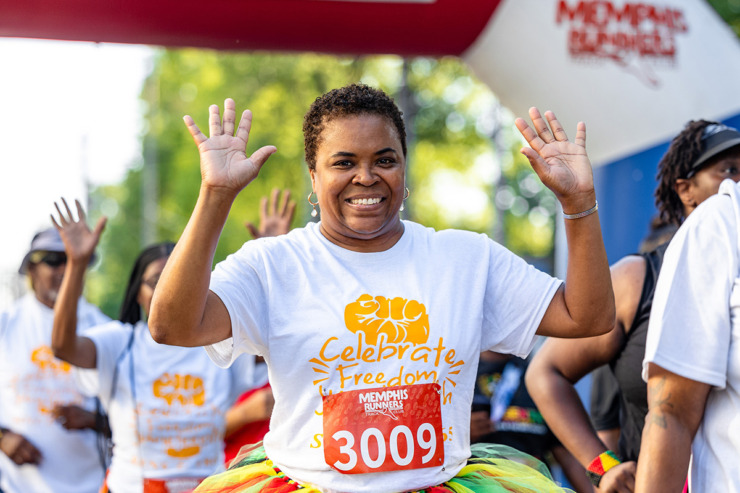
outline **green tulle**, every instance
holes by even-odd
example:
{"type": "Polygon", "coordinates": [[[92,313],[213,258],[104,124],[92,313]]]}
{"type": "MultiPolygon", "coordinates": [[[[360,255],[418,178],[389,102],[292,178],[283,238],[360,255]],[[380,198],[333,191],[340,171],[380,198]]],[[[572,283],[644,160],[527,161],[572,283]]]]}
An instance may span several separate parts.
{"type": "MultiPolygon", "coordinates": [[[[476,444],[471,447],[472,455],[467,464],[456,476],[442,484],[418,490],[417,493],[501,493],[512,492],[527,493],[572,492],[557,485],[553,480],[546,465],[529,455],[507,446],[492,444],[476,444]]],[[[228,470],[208,478],[196,489],[194,493],[285,493],[299,490],[303,493],[320,493],[319,489],[311,486],[298,484],[286,476],[267,458],[261,443],[243,448],[228,470]]]]}

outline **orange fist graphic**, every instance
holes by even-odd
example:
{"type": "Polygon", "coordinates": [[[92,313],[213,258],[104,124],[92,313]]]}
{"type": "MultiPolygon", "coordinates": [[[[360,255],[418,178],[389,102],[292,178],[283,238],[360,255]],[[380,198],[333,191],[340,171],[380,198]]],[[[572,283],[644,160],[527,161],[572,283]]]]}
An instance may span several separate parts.
{"type": "Polygon", "coordinates": [[[183,405],[191,405],[202,406],[205,402],[205,391],[202,379],[196,376],[165,373],[153,383],[153,394],[157,397],[165,399],[170,407],[175,400],[179,401],[183,405]]]}
{"type": "Polygon", "coordinates": [[[415,344],[425,344],[429,336],[429,325],[428,316],[424,305],[414,300],[408,300],[399,297],[391,299],[380,296],[373,297],[368,294],[363,294],[354,302],[346,306],[344,318],[347,328],[354,333],[364,332],[367,344],[377,345],[380,334],[385,334],[387,342],[392,343],[409,342],[415,344]]]}
{"type": "Polygon", "coordinates": [[[71,371],[71,365],[68,363],[54,357],[53,353],[50,347],[46,346],[41,346],[32,352],[31,361],[38,367],[44,370],[50,370],[67,373],[71,371]]]}

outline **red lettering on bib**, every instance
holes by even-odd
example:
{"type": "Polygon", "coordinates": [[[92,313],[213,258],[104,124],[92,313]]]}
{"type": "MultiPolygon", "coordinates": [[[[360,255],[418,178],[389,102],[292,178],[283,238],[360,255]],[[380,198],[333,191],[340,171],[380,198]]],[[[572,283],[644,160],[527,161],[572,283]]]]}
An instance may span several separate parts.
{"type": "Polygon", "coordinates": [[[344,474],[353,474],[425,468],[444,465],[444,456],[440,396],[440,386],[434,383],[349,391],[323,396],[323,424],[325,461],[330,467],[344,474]]]}

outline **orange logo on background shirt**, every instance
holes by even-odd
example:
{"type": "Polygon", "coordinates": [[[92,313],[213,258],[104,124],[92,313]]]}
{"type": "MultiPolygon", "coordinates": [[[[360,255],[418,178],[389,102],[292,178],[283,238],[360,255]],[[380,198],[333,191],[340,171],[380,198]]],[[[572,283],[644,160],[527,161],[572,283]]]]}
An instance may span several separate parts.
{"type": "Polygon", "coordinates": [[[364,332],[366,343],[377,346],[380,334],[384,334],[388,343],[400,343],[409,342],[413,344],[425,344],[429,337],[429,321],[424,305],[416,301],[398,297],[390,299],[382,296],[373,297],[368,294],[363,294],[354,302],[346,306],[344,318],[347,328],[354,333],[364,332]]]}
{"type": "Polygon", "coordinates": [[[165,373],[153,383],[153,393],[156,397],[164,399],[170,406],[176,400],[183,405],[191,404],[201,406],[205,404],[205,392],[202,379],[196,376],[165,373]]]}
{"type": "Polygon", "coordinates": [[[179,458],[186,458],[191,457],[197,455],[200,451],[200,446],[191,446],[190,447],[180,448],[182,449],[168,448],[167,450],[167,454],[172,457],[179,458]]]}
{"type": "Polygon", "coordinates": [[[55,357],[52,350],[49,346],[41,346],[34,350],[31,355],[31,361],[42,370],[48,370],[65,372],[71,372],[71,365],[68,363],[60,360],[55,357]]]}

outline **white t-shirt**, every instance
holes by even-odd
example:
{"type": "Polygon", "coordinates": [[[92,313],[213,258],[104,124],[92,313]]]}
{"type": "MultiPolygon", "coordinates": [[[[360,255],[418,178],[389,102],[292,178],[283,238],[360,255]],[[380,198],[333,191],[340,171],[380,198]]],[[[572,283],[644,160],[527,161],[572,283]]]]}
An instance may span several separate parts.
{"type": "Polygon", "coordinates": [[[108,414],[113,437],[114,451],[107,482],[112,492],[141,492],[143,479],[203,478],[218,471],[223,462],[224,414],[242,392],[262,382],[255,382],[254,357],[240,357],[235,368],[226,371],[211,362],[203,349],[160,345],[154,341],[145,322],[133,326],[113,321],[85,334],[94,341],[97,351],[97,370],[77,370],[80,388],[91,395],[98,395],[108,414]]]}
{"type": "MultiPolygon", "coordinates": [[[[39,302],[32,292],[21,298],[8,310],[0,314],[0,425],[24,436],[42,453],[42,460],[39,466],[29,465],[18,466],[0,451],[0,488],[7,493],[95,493],[103,482],[104,471],[97,445],[96,433],[91,430],[68,431],[55,421],[51,413],[55,405],[76,404],[90,411],[95,411],[94,400],[83,396],[77,389],[71,366],[54,357],[50,347],[53,323],[53,310],[39,302]]],[[[81,299],[78,305],[78,330],[82,333],[87,328],[110,320],[95,307],[81,299]]]]}
{"type": "Polygon", "coordinates": [[[740,347],[737,342],[740,337],[740,288],[738,242],[740,219],[740,200],[738,186],[726,179],[721,185],[719,193],[702,203],[687,219],[675,236],[667,250],[653,301],[643,366],[643,378],[647,380],[648,363],[653,363],[680,376],[714,386],[708,396],[704,416],[693,442],[689,484],[692,493],[740,491],[740,477],[737,466],[740,454],[740,347]]]}
{"type": "Polygon", "coordinates": [[[291,478],[327,491],[380,492],[405,490],[441,483],[458,473],[469,456],[469,416],[479,353],[487,349],[524,356],[531,351],[537,326],[561,282],[537,270],[484,235],[452,230],[438,232],[404,220],[405,231],[399,241],[387,251],[375,253],[351,252],[327,241],[316,223],[279,237],[247,242],[240,250],[215,267],[210,288],[222,299],[231,317],[233,338],[207,348],[209,354],[219,365],[227,365],[242,352],[264,355],[267,362],[275,401],[270,429],[264,440],[267,455],[291,478]],[[445,459],[440,466],[380,473],[342,474],[327,466],[323,451],[322,395],[403,384],[430,384],[436,381],[440,386],[445,459]]]}

